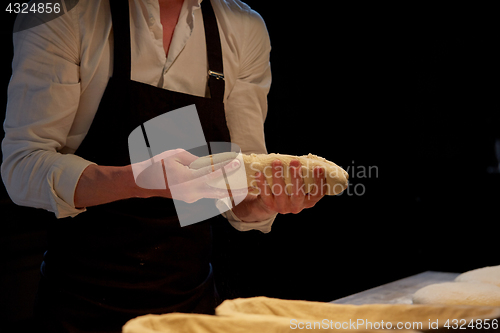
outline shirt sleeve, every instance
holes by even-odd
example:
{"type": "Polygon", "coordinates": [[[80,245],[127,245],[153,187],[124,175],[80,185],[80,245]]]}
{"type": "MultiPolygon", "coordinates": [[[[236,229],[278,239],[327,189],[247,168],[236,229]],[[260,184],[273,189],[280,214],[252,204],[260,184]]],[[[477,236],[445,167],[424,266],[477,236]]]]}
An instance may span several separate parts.
{"type": "Polygon", "coordinates": [[[264,233],[270,233],[272,225],[278,213],[266,220],[253,222],[244,222],[239,219],[229,208],[231,206],[229,202],[229,197],[224,199],[217,199],[216,204],[217,208],[222,212],[221,215],[225,217],[228,221],[236,230],[241,231],[258,230],[264,233]]]}
{"type": "MultiPolygon", "coordinates": [[[[2,142],[3,161],[1,168],[2,179],[12,201],[19,205],[44,209],[55,213],[57,218],[77,215],[86,210],[74,208],[74,191],[81,173],[91,163],[73,154],[62,154],[60,151],[64,146],[78,108],[80,95],[78,29],[72,18],[73,10],[55,19],[29,29],[14,33],[13,37],[14,47],[14,54],[12,66],[12,75],[8,89],[8,101],[4,125],[5,137],[2,142]]],[[[35,14],[18,15],[17,20],[33,20],[35,14]]]]}
{"type": "MultiPolygon", "coordinates": [[[[252,153],[261,154],[267,153],[264,132],[264,122],[268,111],[267,98],[271,83],[270,54],[271,49],[270,40],[266,26],[261,16],[253,10],[249,10],[245,18],[245,25],[243,29],[240,65],[236,81],[225,103],[227,121],[232,141],[238,145],[243,153],[248,154],[252,153]]],[[[222,208],[225,204],[227,212],[221,214],[227,218],[230,224],[239,231],[259,230],[265,233],[269,232],[277,214],[268,220],[252,222],[242,222],[231,210],[227,210],[230,206],[222,200],[218,200],[216,205],[222,208]]]]}

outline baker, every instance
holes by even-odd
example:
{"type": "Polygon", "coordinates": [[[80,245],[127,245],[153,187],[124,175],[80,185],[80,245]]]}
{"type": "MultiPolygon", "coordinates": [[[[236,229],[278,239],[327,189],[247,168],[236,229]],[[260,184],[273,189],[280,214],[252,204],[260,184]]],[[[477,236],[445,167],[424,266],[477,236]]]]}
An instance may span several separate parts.
{"type": "MultiPolygon", "coordinates": [[[[267,96],[271,80],[269,60],[270,44],[265,24],[258,14],[240,1],[204,0],[128,0],[82,0],[63,15],[49,22],[14,34],[13,74],[9,86],[3,150],[2,178],[10,196],[16,204],[44,209],[53,212],[57,218],[48,225],[48,248],[41,267],[41,278],[35,309],[38,321],[47,332],[120,332],[122,325],[131,318],[148,313],[184,312],[213,313],[218,303],[210,260],[210,220],[181,228],[168,190],[148,190],[135,185],[127,149],[127,138],[132,130],[149,119],[184,106],[195,104],[207,142],[234,142],[246,153],[266,153],[263,125],[267,112],[267,96]]],[[[291,196],[262,190],[259,196],[249,195],[237,206],[223,214],[234,227],[243,231],[253,229],[269,232],[277,213],[297,213],[314,205],[323,195],[320,190],[314,196],[298,192],[291,196]]],[[[302,180],[296,169],[298,163],[291,165],[294,188],[299,188],[302,180]]],[[[278,163],[273,163],[273,183],[283,184],[278,163]]],[[[322,188],[325,177],[318,168],[315,175],[317,184],[322,188]]],[[[264,190],[266,184],[261,174],[258,185],[264,190]]],[[[19,25],[29,16],[18,14],[19,25]]]]}

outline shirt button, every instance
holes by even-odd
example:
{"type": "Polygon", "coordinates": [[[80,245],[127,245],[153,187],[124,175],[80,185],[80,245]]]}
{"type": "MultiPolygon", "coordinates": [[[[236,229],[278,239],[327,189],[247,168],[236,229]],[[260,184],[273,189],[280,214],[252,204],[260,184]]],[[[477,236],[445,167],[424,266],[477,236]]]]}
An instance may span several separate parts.
{"type": "Polygon", "coordinates": [[[149,19],[150,26],[154,25],[155,21],[155,20],[153,16],[150,16],[149,19]]]}

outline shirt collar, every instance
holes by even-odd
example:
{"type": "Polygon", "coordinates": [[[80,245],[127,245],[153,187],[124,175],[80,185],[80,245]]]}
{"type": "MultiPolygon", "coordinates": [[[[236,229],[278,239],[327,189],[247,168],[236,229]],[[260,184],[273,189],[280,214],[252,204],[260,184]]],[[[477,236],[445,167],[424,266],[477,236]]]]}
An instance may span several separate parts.
{"type": "Polygon", "coordinates": [[[199,8],[201,3],[204,0],[184,0],[187,1],[190,6],[194,8],[199,8]]]}
{"type": "Polygon", "coordinates": [[[201,8],[200,4],[202,0],[185,0],[183,4],[183,8],[181,10],[178,23],[174,32],[170,46],[169,54],[168,54],[165,66],[165,70],[167,70],[182,50],[187,42],[188,39],[191,35],[194,28],[195,21],[194,23],[195,12],[201,8]]]}

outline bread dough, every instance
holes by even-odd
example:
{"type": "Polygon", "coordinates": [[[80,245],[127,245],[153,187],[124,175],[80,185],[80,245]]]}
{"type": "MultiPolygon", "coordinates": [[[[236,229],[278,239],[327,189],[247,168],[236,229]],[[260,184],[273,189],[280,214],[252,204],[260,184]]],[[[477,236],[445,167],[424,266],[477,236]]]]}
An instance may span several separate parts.
{"type": "MultiPolygon", "coordinates": [[[[325,175],[327,186],[326,195],[335,195],[340,193],[346,189],[348,185],[348,173],[334,163],[316,155],[310,154],[302,156],[298,156],[278,154],[239,154],[232,152],[228,152],[200,158],[191,163],[189,167],[194,170],[199,170],[208,166],[213,165],[215,170],[235,159],[241,159],[245,165],[246,179],[242,182],[237,179],[231,179],[231,173],[228,174],[229,182],[232,188],[240,188],[244,186],[250,187],[249,192],[255,194],[259,192],[255,179],[255,172],[261,172],[265,175],[268,185],[273,187],[272,168],[272,162],[277,159],[281,161],[283,168],[283,175],[286,186],[285,187],[286,193],[289,194],[291,185],[291,175],[289,171],[289,166],[291,161],[297,159],[301,164],[301,168],[304,185],[304,193],[314,193],[318,191],[316,188],[313,171],[316,166],[323,167],[325,171],[325,175]]],[[[219,188],[226,188],[224,180],[215,180],[207,183],[210,185],[219,188]]]]}
{"type": "Polygon", "coordinates": [[[447,282],[445,283],[441,283],[429,285],[418,290],[413,296],[413,304],[431,304],[454,305],[500,306],[500,287],[491,284],[476,282],[447,282]]]}
{"type": "Polygon", "coordinates": [[[492,284],[500,287],[500,265],[498,266],[490,266],[477,269],[466,272],[458,276],[455,280],[457,282],[479,282],[492,284]]]}
{"type": "Polygon", "coordinates": [[[302,156],[285,155],[271,153],[273,154],[259,154],[243,155],[243,159],[245,163],[245,168],[247,176],[248,186],[252,188],[251,192],[258,192],[257,186],[255,182],[255,173],[258,171],[264,173],[269,186],[273,186],[272,171],[272,162],[277,159],[281,161],[284,170],[283,173],[288,195],[291,183],[291,175],[289,171],[289,166],[291,161],[297,159],[301,164],[302,175],[304,182],[304,193],[313,193],[316,191],[313,170],[316,166],[323,167],[325,171],[325,175],[327,184],[327,195],[335,195],[340,193],[346,189],[348,185],[348,175],[346,171],[334,163],[316,155],[310,154],[302,156]]]}

